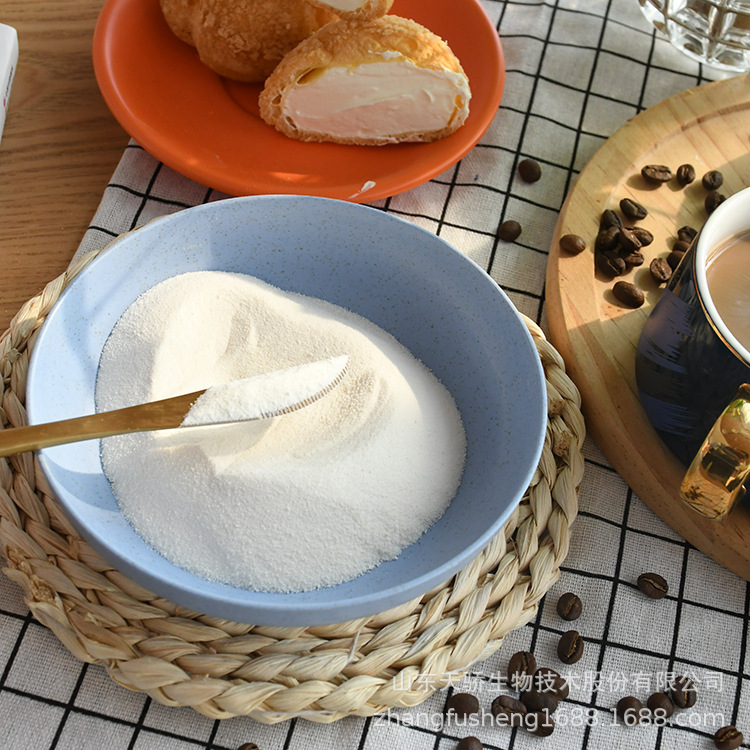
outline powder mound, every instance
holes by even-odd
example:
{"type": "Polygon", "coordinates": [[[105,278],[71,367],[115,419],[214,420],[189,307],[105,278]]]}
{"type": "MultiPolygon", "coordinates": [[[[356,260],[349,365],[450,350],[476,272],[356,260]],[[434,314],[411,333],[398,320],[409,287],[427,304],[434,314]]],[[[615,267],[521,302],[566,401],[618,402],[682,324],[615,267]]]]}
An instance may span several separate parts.
{"type": "Polygon", "coordinates": [[[97,409],[111,409],[197,390],[322,359],[348,355],[348,368],[341,382],[324,398],[298,411],[274,419],[113,437],[102,440],[102,464],[124,515],[146,541],[172,562],[205,578],[255,590],[285,592],[307,590],[344,582],[399,554],[443,514],[460,484],[467,444],[460,414],[449,392],[427,368],[389,334],[362,317],[324,301],[282,291],[248,275],[205,271],[179,275],[159,284],[138,298],[118,321],[102,352],[97,384],[97,409]]]}

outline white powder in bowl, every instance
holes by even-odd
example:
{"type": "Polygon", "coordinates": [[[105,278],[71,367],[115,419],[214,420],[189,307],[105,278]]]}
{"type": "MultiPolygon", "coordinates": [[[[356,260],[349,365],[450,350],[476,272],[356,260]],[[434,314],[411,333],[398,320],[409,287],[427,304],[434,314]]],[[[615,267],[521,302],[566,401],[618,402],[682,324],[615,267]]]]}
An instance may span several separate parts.
{"type": "Polygon", "coordinates": [[[259,591],[300,591],[344,582],[399,554],[443,514],[459,485],[465,459],[466,439],[460,415],[451,395],[430,371],[388,333],[361,317],[325,301],[282,291],[247,275],[205,271],[180,275],[160,283],[136,299],[117,323],[103,350],[97,381],[97,409],[106,410],[172,396],[317,360],[349,355],[348,369],[341,383],[319,401],[291,414],[266,420],[119,436],[102,440],[102,465],[124,515],[143,538],[170,561],[205,578],[259,591]]]}

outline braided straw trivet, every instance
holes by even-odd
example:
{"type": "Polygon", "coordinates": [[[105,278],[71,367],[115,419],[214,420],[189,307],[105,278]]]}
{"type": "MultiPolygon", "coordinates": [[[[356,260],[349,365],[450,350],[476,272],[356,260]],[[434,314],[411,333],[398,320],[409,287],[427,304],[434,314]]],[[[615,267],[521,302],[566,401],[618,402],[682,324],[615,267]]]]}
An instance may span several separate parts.
{"type": "MultiPolygon", "coordinates": [[[[8,565],[4,572],[25,590],[29,611],[80,660],[104,666],[114,681],[168,706],[189,706],[212,719],[244,715],[269,724],[300,716],[324,724],[351,715],[368,716],[399,707],[415,706],[444,686],[455,683],[473,662],[487,658],[499,648],[505,635],[533,619],[539,602],[559,576],[559,568],[568,551],[571,524],[577,513],[578,487],[584,470],[581,449],[585,431],[578,391],[565,373],[563,360],[532,321],[526,320],[545,370],[549,401],[547,434],[540,462],[527,493],[503,530],[477,558],[448,581],[423,596],[374,617],[323,627],[273,628],[234,623],[188,611],[150,593],[111,567],[82,540],[64,515],[31,452],[0,461],[0,539],[8,565]]],[[[36,333],[59,294],[96,253],[85,256],[21,308],[0,340],[3,395],[0,416],[3,427],[25,425],[24,395],[29,359],[36,333]]]]}

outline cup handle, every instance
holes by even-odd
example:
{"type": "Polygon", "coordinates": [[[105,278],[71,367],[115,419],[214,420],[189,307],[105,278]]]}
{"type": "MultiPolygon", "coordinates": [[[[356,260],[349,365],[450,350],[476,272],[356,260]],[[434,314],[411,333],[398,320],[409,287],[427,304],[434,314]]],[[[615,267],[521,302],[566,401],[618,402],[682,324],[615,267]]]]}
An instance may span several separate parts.
{"type": "Polygon", "coordinates": [[[680,489],[681,498],[698,512],[711,519],[720,520],[726,516],[743,492],[743,484],[750,474],[750,384],[743,384],[736,395],[717,420],[707,436],[684,476],[680,489]]]}

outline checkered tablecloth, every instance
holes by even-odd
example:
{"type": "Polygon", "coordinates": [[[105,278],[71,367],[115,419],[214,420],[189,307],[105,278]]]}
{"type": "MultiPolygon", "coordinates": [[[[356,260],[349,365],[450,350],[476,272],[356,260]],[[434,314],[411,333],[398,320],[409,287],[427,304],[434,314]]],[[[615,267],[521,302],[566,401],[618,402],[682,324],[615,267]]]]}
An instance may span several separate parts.
{"type": "MultiPolygon", "coordinates": [[[[750,747],[750,657],[748,650],[749,585],[696,551],[656,517],[628,487],[589,438],[585,446],[586,471],[570,550],[561,579],[547,596],[534,621],[508,636],[502,648],[485,663],[476,664],[461,684],[439,692],[418,707],[367,719],[351,718],[326,726],[299,719],[267,727],[244,717],[215,722],[187,708],[168,708],[113,684],[103,669],[78,662],[49,631],[30,618],[19,588],[2,576],[0,585],[0,746],[12,750],[233,750],[250,741],[263,750],[381,750],[453,750],[462,736],[477,736],[485,748],[567,750],[709,748],[717,728],[733,723],[746,733],[745,747],[750,747]],[[532,650],[539,663],[557,669],[570,681],[570,698],[557,709],[557,730],[547,739],[493,724],[488,706],[504,688],[507,659],[517,650],[532,650]],[[693,678],[699,692],[695,707],[675,713],[665,725],[624,726],[612,713],[618,698],[632,694],[644,699],[679,673],[693,678]],[[555,647],[562,632],[572,627],[556,615],[555,602],[565,590],[579,593],[585,608],[575,624],[587,643],[583,659],[569,668],[558,661],[555,647]],[[452,693],[465,690],[478,695],[483,710],[467,722],[445,722],[442,709],[452,693]],[[657,601],[646,598],[634,584],[643,570],[659,571],[671,585],[667,598],[657,601]]],[[[547,256],[556,216],[577,174],[608,137],[634,115],[674,93],[723,76],[684,57],[656,34],[641,15],[637,0],[481,0],[502,40],[507,73],[504,95],[496,117],[483,139],[460,163],[423,186],[373,204],[434,231],[475,260],[503,287],[520,311],[545,327],[544,283],[547,256]],[[528,156],[539,161],[544,172],[541,181],[527,185],[516,176],[517,163],[528,156]],[[524,231],[514,243],[499,241],[496,228],[507,219],[519,220],[524,231]]],[[[132,143],[127,148],[80,245],[79,253],[101,248],[114,237],[153,218],[222,196],[177,174],[132,143]]]]}

